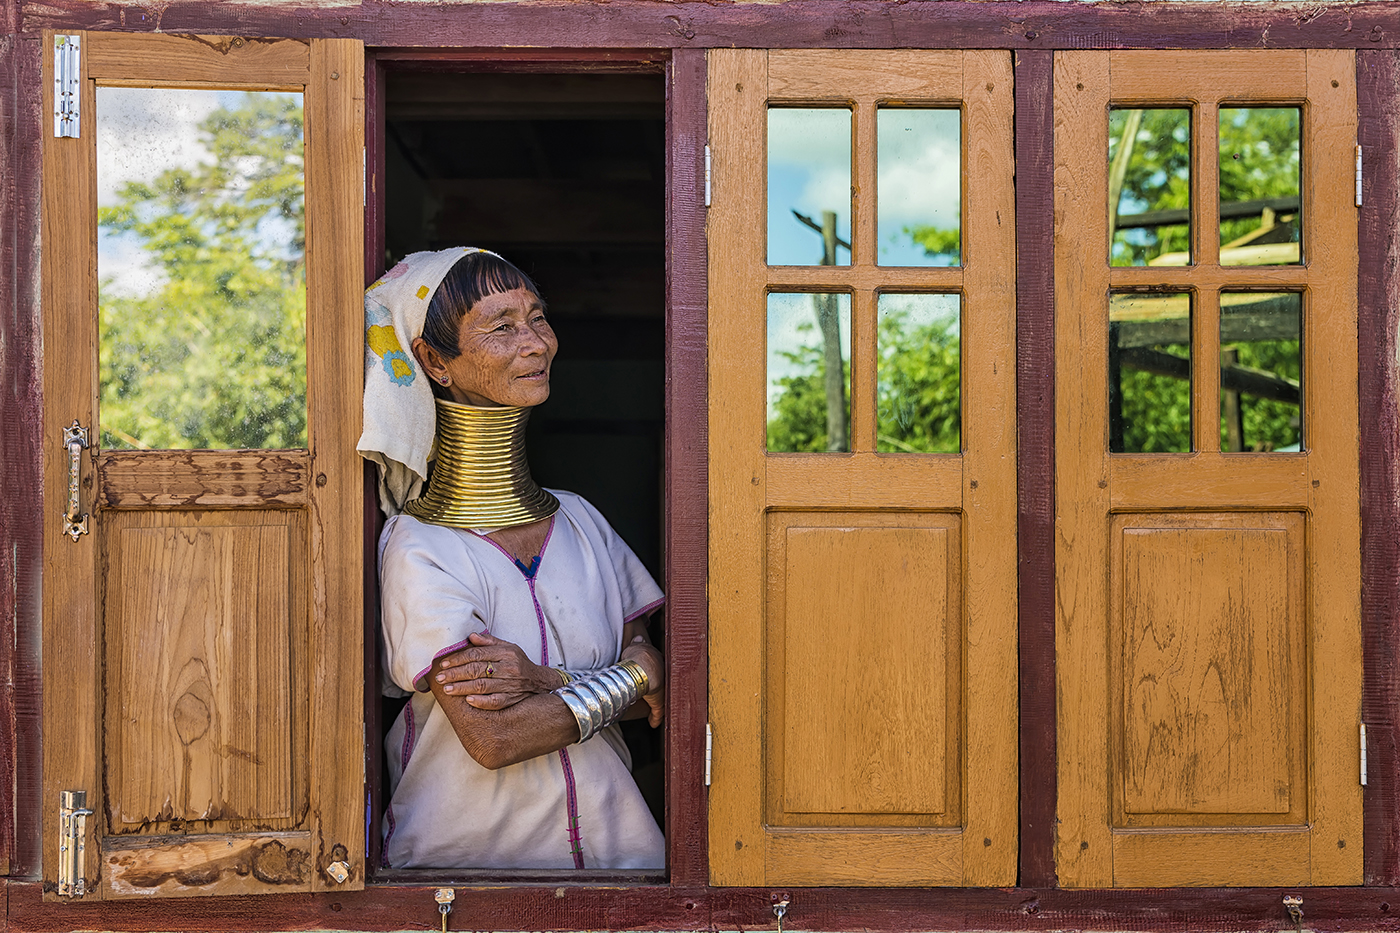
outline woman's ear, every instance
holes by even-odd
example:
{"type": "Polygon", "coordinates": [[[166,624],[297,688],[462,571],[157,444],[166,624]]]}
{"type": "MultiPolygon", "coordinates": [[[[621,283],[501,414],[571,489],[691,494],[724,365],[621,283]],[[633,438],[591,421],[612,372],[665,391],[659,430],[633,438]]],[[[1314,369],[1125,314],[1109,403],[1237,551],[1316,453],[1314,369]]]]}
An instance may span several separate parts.
{"type": "Polygon", "coordinates": [[[412,341],[411,350],[423,370],[433,382],[443,385],[451,384],[446,365],[440,354],[420,336],[412,341]]]}

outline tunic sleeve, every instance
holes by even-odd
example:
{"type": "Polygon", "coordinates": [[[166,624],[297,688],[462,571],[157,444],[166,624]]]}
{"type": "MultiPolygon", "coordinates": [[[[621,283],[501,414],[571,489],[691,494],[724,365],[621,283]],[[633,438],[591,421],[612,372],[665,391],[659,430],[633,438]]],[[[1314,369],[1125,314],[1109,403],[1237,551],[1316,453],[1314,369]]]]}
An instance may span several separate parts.
{"type": "Polygon", "coordinates": [[[489,593],[470,554],[453,531],[401,516],[390,519],[384,530],[380,548],[381,620],[386,675],[402,690],[428,692],[426,675],[437,658],[466,646],[468,635],[489,629],[484,619],[490,618],[489,593]]]}
{"type": "Polygon", "coordinates": [[[664,593],[641,561],[596,508],[581,496],[557,490],[550,490],[562,499],[566,496],[578,504],[576,514],[582,520],[592,524],[590,536],[599,541],[609,563],[614,570],[621,599],[624,623],[645,616],[660,607],[665,601],[664,593]]]}

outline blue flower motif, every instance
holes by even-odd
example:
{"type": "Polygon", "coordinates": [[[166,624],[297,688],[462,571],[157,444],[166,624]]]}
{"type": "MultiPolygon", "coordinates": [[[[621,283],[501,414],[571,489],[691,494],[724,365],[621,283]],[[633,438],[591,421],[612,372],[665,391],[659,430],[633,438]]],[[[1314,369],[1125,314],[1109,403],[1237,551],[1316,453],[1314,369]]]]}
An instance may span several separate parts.
{"type": "Polygon", "coordinates": [[[391,380],[398,385],[407,386],[415,380],[415,373],[407,355],[401,350],[390,350],[384,354],[382,359],[385,370],[391,380]]]}

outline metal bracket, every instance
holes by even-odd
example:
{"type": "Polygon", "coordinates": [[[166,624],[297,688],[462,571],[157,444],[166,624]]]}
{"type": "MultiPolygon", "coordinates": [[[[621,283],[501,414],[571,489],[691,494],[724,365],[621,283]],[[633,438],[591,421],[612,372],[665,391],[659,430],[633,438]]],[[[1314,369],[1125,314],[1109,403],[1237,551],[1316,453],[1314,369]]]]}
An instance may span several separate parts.
{"type": "Polygon", "coordinates": [[[711,207],[711,202],[712,155],[711,148],[708,144],[704,147],[704,206],[711,207]]]}
{"type": "Polygon", "coordinates": [[[443,933],[447,933],[448,927],[448,916],[452,909],[452,905],[455,899],[455,890],[451,888],[437,888],[434,893],[434,899],[438,906],[441,918],[441,926],[443,933]]]}
{"type": "Polygon", "coordinates": [[[88,433],[75,418],[75,422],[64,430],[62,441],[69,454],[69,499],[67,511],[64,516],[64,533],[69,535],[75,543],[79,536],[88,533],[88,514],[79,512],[81,508],[79,490],[81,451],[89,446],[88,433]]]}
{"type": "Polygon", "coordinates": [[[772,907],[773,913],[777,920],[777,933],[783,933],[783,922],[789,906],[791,902],[790,895],[786,893],[772,895],[773,906],[772,907]]]}
{"type": "Polygon", "coordinates": [[[1355,206],[1359,207],[1363,206],[1362,182],[1363,176],[1363,167],[1362,146],[1358,144],[1355,148],[1355,206]]]}
{"type": "Polygon", "coordinates": [[[1359,784],[1364,787],[1367,786],[1368,760],[1367,759],[1367,741],[1366,726],[1364,722],[1359,724],[1359,747],[1360,751],[1359,760],[1359,784]]]}
{"type": "Polygon", "coordinates": [[[1284,895],[1282,901],[1286,912],[1291,922],[1293,922],[1298,933],[1302,933],[1303,915],[1303,898],[1298,895],[1284,895]]]}
{"type": "Polygon", "coordinates": [[[54,35],[54,137],[79,138],[80,88],[80,35],[54,35]]]}
{"type": "Polygon", "coordinates": [[[93,811],[86,808],[86,791],[79,790],[60,791],[60,809],[58,879],[58,895],[66,897],[81,897],[86,894],[85,863],[86,819],[93,811]]]}
{"type": "Polygon", "coordinates": [[[704,786],[708,787],[711,785],[713,745],[712,724],[707,722],[706,727],[705,755],[704,776],[704,786]]]}

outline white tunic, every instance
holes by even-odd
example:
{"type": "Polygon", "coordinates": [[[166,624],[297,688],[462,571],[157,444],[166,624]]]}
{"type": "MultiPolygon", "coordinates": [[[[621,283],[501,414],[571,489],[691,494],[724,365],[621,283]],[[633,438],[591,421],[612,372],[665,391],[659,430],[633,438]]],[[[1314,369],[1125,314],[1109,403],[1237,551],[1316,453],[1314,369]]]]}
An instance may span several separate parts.
{"type": "Polygon", "coordinates": [[[624,624],[657,608],[663,594],[635,555],[591,505],[575,494],[551,489],[561,501],[532,574],[486,537],[401,515],[388,520],[380,540],[383,654],[389,681],[412,696],[386,739],[392,800],[385,819],[385,862],[391,867],[492,868],[663,868],[663,838],[630,773],[630,756],[615,725],[584,743],[490,772],[470,758],[428,687],[426,676],[436,658],[465,646],[469,634],[483,630],[517,645],[538,665],[591,670],[618,662],[624,624]]]}

